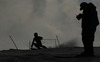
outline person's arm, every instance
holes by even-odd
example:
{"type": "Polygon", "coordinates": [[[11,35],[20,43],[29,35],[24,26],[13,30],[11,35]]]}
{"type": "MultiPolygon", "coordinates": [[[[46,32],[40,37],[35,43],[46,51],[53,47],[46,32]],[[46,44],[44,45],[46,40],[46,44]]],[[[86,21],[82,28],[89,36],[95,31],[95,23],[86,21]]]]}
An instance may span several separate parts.
{"type": "Polygon", "coordinates": [[[43,40],[43,37],[39,36],[39,40],[43,40]]]}
{"type": "Polygon", "coordinates": [[[33,38],[33,41],[31,47],[32,48],[35,40],[33,38]]]}
{"type": "Polygon", "coordinates": [[[83,14],[80,14],[75,17],[79,20],[83,17],[83,14]]]}

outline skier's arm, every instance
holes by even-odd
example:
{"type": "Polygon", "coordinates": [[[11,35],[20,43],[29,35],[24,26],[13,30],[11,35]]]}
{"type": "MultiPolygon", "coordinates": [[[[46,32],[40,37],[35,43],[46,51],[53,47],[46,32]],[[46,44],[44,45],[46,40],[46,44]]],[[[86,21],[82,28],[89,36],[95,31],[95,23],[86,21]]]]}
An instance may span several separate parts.
{"type": "Polygon", "coordinates": [[[32,48],[35,40],[33,38],[33,41],[31,46],[32,48]]]}

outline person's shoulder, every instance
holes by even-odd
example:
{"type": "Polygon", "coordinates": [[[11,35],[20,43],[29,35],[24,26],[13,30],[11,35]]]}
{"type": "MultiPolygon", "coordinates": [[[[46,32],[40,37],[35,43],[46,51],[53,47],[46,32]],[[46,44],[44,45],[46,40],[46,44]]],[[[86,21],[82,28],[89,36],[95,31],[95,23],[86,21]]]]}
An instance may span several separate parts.
{"type": "Polygon", "coordinates": [[[89,5],[89,8],[96,9],[96,6],[92,3],[91,2],[87,5],[89,5]]]}
{"type": "Polygon", "coordinates": [[[38,36],[38,37],[41,41],[43,38],[44,37],[38,36]]]}

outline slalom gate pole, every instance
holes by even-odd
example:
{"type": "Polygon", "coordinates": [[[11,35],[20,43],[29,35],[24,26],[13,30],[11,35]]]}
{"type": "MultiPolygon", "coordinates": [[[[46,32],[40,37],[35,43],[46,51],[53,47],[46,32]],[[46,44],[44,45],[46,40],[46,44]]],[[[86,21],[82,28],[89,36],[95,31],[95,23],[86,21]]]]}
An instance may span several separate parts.
{"type": "Polygon", "coordinates": [[[11,36],[9,34],[9,36],[13,43],[16,48],[17,50],[18,48],[15,43],[11,36]]]}
{"type": "Polygon", "coordinates": [[[58,43],[59,47],[60,45],[60,44],[57,34],[56,36],[58,43]]]}

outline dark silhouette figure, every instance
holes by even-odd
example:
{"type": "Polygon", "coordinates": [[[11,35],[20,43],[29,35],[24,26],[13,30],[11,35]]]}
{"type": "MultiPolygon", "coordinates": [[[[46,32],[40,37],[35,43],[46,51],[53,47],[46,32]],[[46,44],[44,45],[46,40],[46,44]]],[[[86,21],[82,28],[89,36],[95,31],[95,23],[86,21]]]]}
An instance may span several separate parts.
{"type": "Polygon", "coordinates": [[[39,36],[38,37],[38,33],[34,33],[34,36],[33,41],[31,47],[32,50],[33,45],[39,49],[41,49],[41,47],[46,48],[48,48],[46,46],[42,45],[41,39],[42,41],[43,37],[39,36]]]}
{"type": "Polygon", "coordinates": [[[90,3],[82,2],[80,5],[80,10],[83,10],[83,13],[76,16],[76,17],[78,20],[82,19],[82,40],[84,47],[84,52],[77,56],[80,57],[93,56],[94,56],[93,42],[94,42],[96,28],[99,24],[98,15],[97,17],[96,5],[95,7],[93,3],[92,5],[91,1],[90,3]]]}

